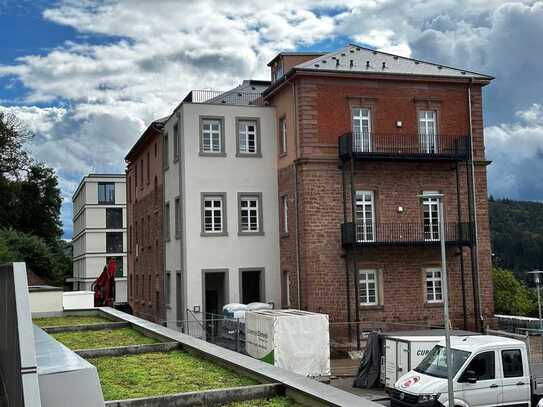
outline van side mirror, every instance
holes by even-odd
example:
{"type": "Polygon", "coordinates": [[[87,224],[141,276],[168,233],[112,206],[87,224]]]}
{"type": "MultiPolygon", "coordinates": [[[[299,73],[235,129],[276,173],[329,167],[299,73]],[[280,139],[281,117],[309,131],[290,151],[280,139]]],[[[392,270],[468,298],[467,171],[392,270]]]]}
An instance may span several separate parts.
{"type": "Polygon", "coordinates": [[[466,373],[466,380],[467,382],[472,384],[476,383],[478,378],[475,371],[471,370],[467,370],[466,373]]]}

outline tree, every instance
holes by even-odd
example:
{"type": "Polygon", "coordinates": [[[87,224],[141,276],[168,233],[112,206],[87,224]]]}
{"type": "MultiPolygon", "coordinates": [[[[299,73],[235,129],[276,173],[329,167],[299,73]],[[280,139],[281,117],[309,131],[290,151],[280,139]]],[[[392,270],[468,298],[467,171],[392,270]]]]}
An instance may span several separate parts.
{"type": "Polygon", "coordinates": [[[32,135],[24,125],[15,115],[6,112],[0,111],[0,177],[13,177],[18,178],[21,171],[27,170],[31,164],[32,160],[23,148],[24,143],[30,139],[32,135]]]}
{"type": "Polygon", "coordinates": [[[18,230],[25,232],[34,234],[45,239],[50,242],[60,237],[62,233],[62,224],[60,220],[60,210],[62,201],[60,195],[57,178],[53,170],[41,164],[36,164],[31,166],[27,175],[26,179],[20,182],[18,194],[19,206],[18,221],[16,226],[18,230]]]}
{"type": "Polygon", "coordinates": [[[494,302],[496,314],[527,316],[535,312],[536,306],[536,300],[533,293],[520,282],[511,271],[495,267],[493,270],[494,294],[494,302]]]}

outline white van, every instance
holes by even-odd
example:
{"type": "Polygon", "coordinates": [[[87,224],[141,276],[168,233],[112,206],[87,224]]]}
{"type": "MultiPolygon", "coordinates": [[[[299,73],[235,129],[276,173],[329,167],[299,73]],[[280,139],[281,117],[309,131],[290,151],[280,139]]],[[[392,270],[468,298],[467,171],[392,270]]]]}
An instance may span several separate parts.
{"type": "MultiPolygon", "coordinates": [[[[512,406],[530,406],[532,399],[542,392],[537,379],[531,376],[526,344],[522,341],[498,336],[479,335],[479,336],[451,337],[454,405],[461,407],[512,406]]],[[[391,394],[391,405],[403,407],[412,406],[448,406],[447,367],[444,341],[436,345],[417,367],[401,377],[396,383],[391,394]]]]}

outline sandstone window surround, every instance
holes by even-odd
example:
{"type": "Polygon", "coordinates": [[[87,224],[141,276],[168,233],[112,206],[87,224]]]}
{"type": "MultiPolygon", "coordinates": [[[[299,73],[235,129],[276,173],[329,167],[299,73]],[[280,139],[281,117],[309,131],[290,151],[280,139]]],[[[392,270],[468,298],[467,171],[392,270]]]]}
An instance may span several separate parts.
{"type": "Polygon", "coordinates": [[[238,193],[238,202],[239,210],[238,217],[239,221],[238,226],[238,235],[264,235],[263,221],[262,200],[262,193],[257,193],[238,193]]]}
{"type": "Polygon", "coordinates": [[[201,236],[227,236],[226,205],[226,192],[207,192],[205,193],[201,193],[201,236]]]}
{"type": "Polygon", "coordinates": [[[199,131],[200,147],[199,156],[218,156],[222,157],[226,156],[225,150],[224,117],[218,116],[216,117],[212,116],[201,116],[199,122],[199,131]]]}
{"type": "Polygon", "coordinates": [[[424,269],[426,285],[426,303],[439,303],[443,302],[442,285],[442,275],[441,268],[437,267],[433,267],[429,268],[424,269]]]}
{"type": "Polygon", "coordinates": [[[379,304],[379,284],[378,270],[359,270],[359,302],[360,306],[377,305],[379,304]]]}
{"type": "Polygon", "coordinates": [[[254,118],[236,117],[236,129],[237,141],[236,139],[237,148],[236,157],[262,157],[261,151],[260,120],[259,118],[254,118]]]}

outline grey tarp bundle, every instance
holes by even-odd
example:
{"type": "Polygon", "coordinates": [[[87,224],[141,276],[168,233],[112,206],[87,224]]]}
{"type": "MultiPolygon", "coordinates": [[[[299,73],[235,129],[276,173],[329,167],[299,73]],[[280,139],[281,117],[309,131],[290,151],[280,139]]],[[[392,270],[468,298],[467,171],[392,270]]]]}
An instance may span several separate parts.
{"type": "Polygon", "coordinates": [[[357,375],[353,383],[353,387],[364,388],[369,388],[373,387],[379,383],[380,373],[380,366],[381,350],[379,334],[376,332],[371,332],[368,336],[366,348],[358,370],[357,375]]]}

